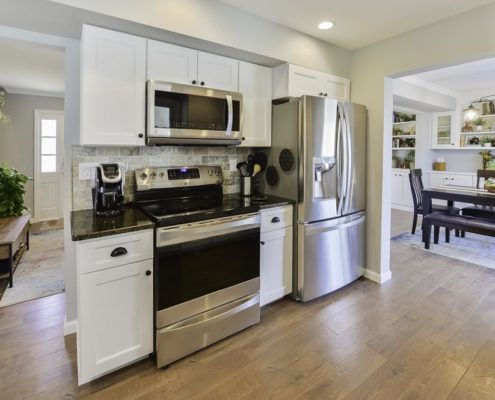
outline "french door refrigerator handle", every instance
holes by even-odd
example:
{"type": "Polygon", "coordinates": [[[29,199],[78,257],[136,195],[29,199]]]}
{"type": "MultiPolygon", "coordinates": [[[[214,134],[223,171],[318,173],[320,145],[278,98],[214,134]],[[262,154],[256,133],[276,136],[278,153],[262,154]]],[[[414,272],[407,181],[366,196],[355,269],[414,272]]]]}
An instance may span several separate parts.
{"type": "Polygon", "coordinates": [[[366,220],[366,214],[360,214],[359,216],[352,219],[347,220],[344,222],[338,221],[339,219],[314,223],[310,224],[304,224],[306,234],[311,235],[319,233],[338,230],[348,228],[360,224],[366,220]]]}
{"type": "Polygon", "coordinates": [[[230,95],[225,95],[227,103],[228,113],[228,118],[227,127],[226,131],[228,135],[230,135],[232,131],[233,119],[233,107],[232,96],[230,95]]]}
{"type": "Polygon", "coordinates": [[[347,142],[346,149],[347,152],[346,157],[347,166],[346,175],[346,190],[344,210],[343,210],[346,215],[349,212],[350,206],[352,186],[353,169],[352,150],[352,138],[350,128],[349,119],[344,106],[342,108],[343,115],[345,122],[345,130],[346,144],[347,142]]]}
{"type": "Polygon", "coordinates": [[[340,145],[338,148],[339,154],[339,158],[340,174],[338,174],[338,178],[340,186],[338,189],[340,192],[338,198],[338,207],[337,214],[342,215],[344,211],[345,204],[347,191],[347,164],[346,160],[347,156],[346,143],[346,128],[345,121],[342,109],[342,104],[338,103],[337,108],[338,106],[339,136],[340,145]]]}

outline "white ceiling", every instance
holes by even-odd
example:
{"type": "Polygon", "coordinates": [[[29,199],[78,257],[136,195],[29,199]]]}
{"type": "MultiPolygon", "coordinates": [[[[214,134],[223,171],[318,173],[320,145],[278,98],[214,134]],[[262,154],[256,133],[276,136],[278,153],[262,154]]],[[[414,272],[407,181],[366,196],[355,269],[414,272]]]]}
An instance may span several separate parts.
{"type": "Polygon", "coordinates": [[[414,75],[414,77],[424,81],[429,82],[455,93],[465,93],[476,92],[495,88],[495,57],[483,60],[467,63],[414,75]]]}
{"type": "Polygon", "coordinates": [[[351,0],[227,0],[218,0],[248,12],[347,49],[356,49],[367,45],[473,9],[494,2],[492,0],[351,0]],[[334,28],[326,31],[318,30],[317,24],[324,20],[329,20],[335,23],[334,28]]]}
{"type": "Polygon", "coordinates": [[[48,95],[55,96],[63,96],[64,88],[64,52],[62,48],[7,38],[0,37],[0,86],[2,86],[10,92],[28,94],[48,95]]]}

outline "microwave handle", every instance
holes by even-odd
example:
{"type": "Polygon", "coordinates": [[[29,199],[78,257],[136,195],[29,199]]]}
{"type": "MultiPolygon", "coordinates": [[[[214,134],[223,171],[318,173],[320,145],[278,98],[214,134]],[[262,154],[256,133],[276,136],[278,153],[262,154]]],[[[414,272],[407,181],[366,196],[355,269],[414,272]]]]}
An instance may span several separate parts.
{"type": "Polygon", "coordinates": [[[228,114],[228,119],[226,132],[229,136],[230,135],[232,131],[233,117],[233,107],[232,96],[230,95],[226,95],[227,106],[228,114]]]}

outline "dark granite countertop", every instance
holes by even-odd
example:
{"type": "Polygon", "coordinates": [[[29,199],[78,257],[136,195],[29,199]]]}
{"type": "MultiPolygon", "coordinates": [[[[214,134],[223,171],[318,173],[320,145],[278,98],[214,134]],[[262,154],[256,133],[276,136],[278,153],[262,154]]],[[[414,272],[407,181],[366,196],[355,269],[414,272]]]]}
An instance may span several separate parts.
{"type": "Polygon", "coordinates": [[[154,224],[149,218],[140,211],[134,208],[126,207],[123,215],[118,217],[111,218],[97,217],[93,216],[93,210],[84,210],[72,211],[71,216],[71,228],[72,240],[76,241],[107,236],[112,235],[153,228],[154,224]]]}

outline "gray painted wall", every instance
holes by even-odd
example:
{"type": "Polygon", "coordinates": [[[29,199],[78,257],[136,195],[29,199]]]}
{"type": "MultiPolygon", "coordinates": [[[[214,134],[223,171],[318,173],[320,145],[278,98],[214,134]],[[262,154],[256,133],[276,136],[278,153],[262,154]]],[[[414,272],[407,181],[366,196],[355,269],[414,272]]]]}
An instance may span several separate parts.
{"type": "MultiPolygon", "coordinates": [[[[4,123],[0,123],[0,162],[6,162],[13,167],[19,170],[30,177],[34,176],[34,109],[53,110],[64,110],[64,98],[14,94],[6,94],[4,112],[10,119],[4,123]]],[[[26,184],[25,204],[32,212],[34,204],[34,186],[32,180],[26,184]]]]}

